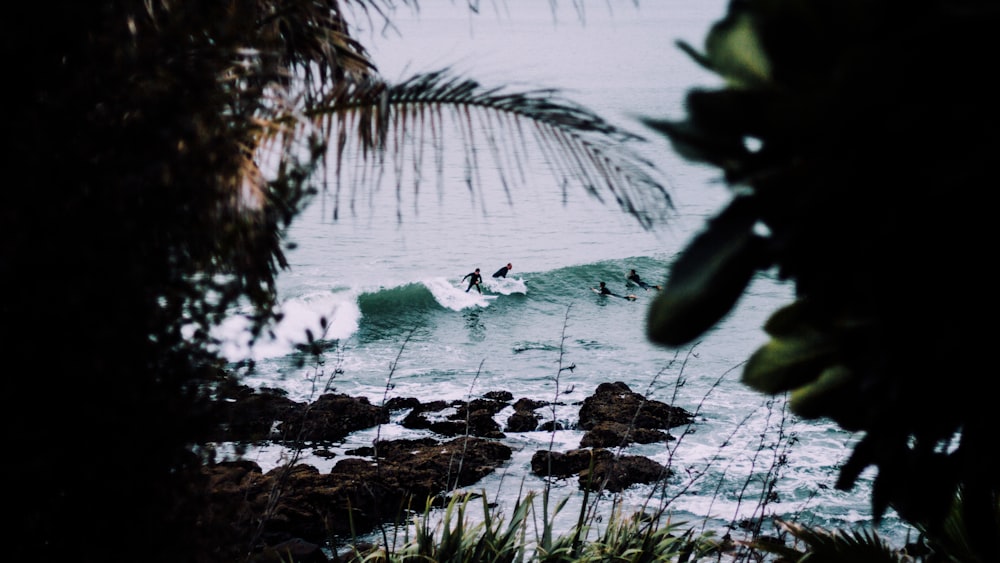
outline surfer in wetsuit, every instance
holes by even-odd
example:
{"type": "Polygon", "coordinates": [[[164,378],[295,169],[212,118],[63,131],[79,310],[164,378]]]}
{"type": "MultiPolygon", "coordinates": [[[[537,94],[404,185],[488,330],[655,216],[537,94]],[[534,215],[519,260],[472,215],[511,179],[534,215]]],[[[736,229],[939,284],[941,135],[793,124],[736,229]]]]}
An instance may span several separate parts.
{"type": "Polygon", "coordinates": [[[631,269],[626,279],[638,285],[647,291],[651,287],[652,287],[658,290],[662,288],[658,285],[652,286],[640,278],[635,269],[631,269]]]}
{"type": "Polygon", "coordinates": [[[590,288],[601,295],[607,295],[624,298],[630,300],[634,300],[638,298],[634,295],[628,295],[624,296],[614,293],[607,287],[605,282],[602,280],[599,284],[599,288],[590,288]]]}
{"type": "Polygon", "coordinates": [[[512,264],[507,262],[507,265],[501,268],[492,275],[493,278],[506,278],[507,273],[512,269],[512,264]]]}
{"type": "Polygon", "coordinates": [[[474,285],[481,294],[482,292],[480,285],[479,285],[482,280],[479,268],[476,268],[475,271],[468,274],[462,278],[462,282],[466,279],[470,279],[469,285],[465,292],[469,292],[474,285]]]}

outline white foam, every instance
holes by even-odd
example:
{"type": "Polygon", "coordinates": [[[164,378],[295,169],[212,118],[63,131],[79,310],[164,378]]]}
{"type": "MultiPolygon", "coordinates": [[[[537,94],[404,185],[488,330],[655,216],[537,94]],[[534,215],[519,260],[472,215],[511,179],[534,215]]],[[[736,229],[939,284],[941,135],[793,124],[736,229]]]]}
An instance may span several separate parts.
{"type": "Polygon", "coordinates": [[[523,294],[527,293],[527,288],[523,279],[517,278],[484,278],[483,284],[489,291],[505,295],[510,295],[516,293],[523,294]]]}
{"type": "Polygon", "coordinates": [[[251,321],[241,314],[235,314],[219,325],[213,335],[221,341],[219,351],[228,361],[235,362],[252,358],[256,360],[283,356],[292,352],[297,345],[308,343],[308,332],[316,340],[334,340],[347,338],[358,330],[361,313],[357,303],[357,292],[352,290],[336,292],[317,292],[300,297],[287,299],[281,305],[282,318],[269,332],[262,335],[255,342],[251,342],[252,336],[250,332],[251,321]]]}
{"type": "Polygon", "coordinates": [[[473,290],[467,291],[461,287],[456,286],[445,278],[433,278],[422,281],[423,285],[431,292],[435,299],[441,306],[457,311],[473,307],[487,307],[496,296],[485,295],[473,290]]]}

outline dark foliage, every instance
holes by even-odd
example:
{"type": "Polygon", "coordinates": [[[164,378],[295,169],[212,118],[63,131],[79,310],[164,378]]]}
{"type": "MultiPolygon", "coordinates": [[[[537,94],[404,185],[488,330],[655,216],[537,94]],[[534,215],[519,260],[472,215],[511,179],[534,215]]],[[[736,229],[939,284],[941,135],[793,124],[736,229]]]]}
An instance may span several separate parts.
{"type": "Polygon", "coordinates": [[[988,249],[995,215],[989,194],[998,185],[992,157],[1000,148],[1000,109],[988,83],[997,52],[994,35],[1000,20],[1000,7],[988,1],[832,2],[751,1],[732,1],[726,16],[710,30],[703,53],[682,44],[696,60],[730,80],[724,89],[689,92],[686,121],[648,121],[668,136],[682,155],[720,167],[734,192],[733,201],[695,238],[673,266],[667,286],[652,308],[648,328],[652,340],[671,346],[686,345],[726,315],[755,276],[769,270],[794,283],[796,301],[774,313],[764,328],[772,340],[751,356],[743,374],[745,383],[767,393],[789,392],[792,410],[805,418],[827,417],[864,436],[842,468],[838,486],[849,490],[866,467],[878,468],[871,501],[877,519],[890,507],[914,524],[938,534],[959,490],[973,542],[983,560],[997,560],[1000,466],[992,452],[1000,425],[991,410],[989,323],[996,311],[988,249]]]}
{"type": "MultiPolygon", "coordinates": [[[[244,18],[226,18],[229,3],[199,3],[196,9],[137,2],[15,3],[4,16],[3,40],[10,63],[10,137],[5,150],[7,169],[19,179],[8,185],[0,212],[0,274],[3,298],[1,339],[9,368],[6,393],[11,403],[30,402],[29,408],[10,409],[5,431],[12,498],[9,534],[19,552],[5,554],[13,560],[115,561],[141,554],[146,561],[189,561],[201,488],[186,477],[186,470],[201,464],[188,447],[202,431],[207,399],[201,382],[217,373],[208,330],[232,304],[244,301],[266,314],[271,308],[275,272],[282,266],[281,233],[304,195],[302,182],[311,164],[289,162],[282,180],[254,186],[254,199],[239,197],[253,164],[247,156],[255,143],[251,117],[261,113],[260,88],[244,85],[245,96],[234,96],[233,83],[219,78],[234,74],[244,39],[261,36],[251,10],[244,18]]],[[[266,82],[279,63],[254,65],[256,74],[240,80],[266,82]]]]}

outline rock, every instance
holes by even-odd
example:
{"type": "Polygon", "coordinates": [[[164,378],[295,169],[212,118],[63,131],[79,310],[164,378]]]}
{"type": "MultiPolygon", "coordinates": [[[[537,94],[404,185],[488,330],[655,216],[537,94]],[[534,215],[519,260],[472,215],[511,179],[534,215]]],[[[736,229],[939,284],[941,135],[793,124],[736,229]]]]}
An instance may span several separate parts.
{"type": "Polygon", "coordinates": [[[303,408],[303,404],[292,401],[282,394],[269,392],[255,393],[230,389],[230,393],[221,400],[215,403],[213,415],[216,421],[216,432],[204,438],[205,442],[220,442],[225,441],[248,442],[273,439],[272,431],[276,422],[284,419],[297,410],[303,408]]]}
{"type": "Polygon", "coordinates": [[[491,391],[484,394],[484,398],[502,402],[508,402],[513,400],[513,396],[511,392],[503,390],[505,391],[491,391]]]}
{"type": "Polygon", "coordinates": [[[290,412],[277,428],[282,440],[313,442],[332,442],[341,441],[352,432],[389,422],[388,413],[384,409],[370,404],[366,397],[355,398],[342,394],[324,394],[305,408],[296,409],[290,412]]]}
{"type": "Polygon", "coordinates": [[[667,433],[659,430],[642,428],[633,428],[623,423],[606,421],[602,421],[595,424],[581,439],[580,447],[623,447],[635,443],[644,444],[669,441],[676,439],[667,433]]]}
{"type": "Polygon", "coordinates": [[[585,469],[580,472],[578,481],[581,489],[600,490],[612,492],[619,492],[633,485],[638,484],[654,483],[668,477],[671,473],[666,467],[644,456],[625,455],[610,458],[602,457],[596,458],[593,469],[585,469]]]}
{"type": "Polygon", "coordinates": [[[666,467],[643,456],[616,456],[608,449],[576,449],[564,453],[556,452],[538,451],[533,456],[531,462],[532,473],[543,477],[548,476],[562,478],[577,475],[580,489],[601,490],[619,492],[635,484],[656,482],[669,476],[670,473],[666,467]]]}
{"type": "Polygon", "coordinates": [[[394,397],[384,403],[384,407],[386,410],[393,411],[416,408],[421,405],[420,401],[416,398],[410,397],[406,398],[398,397],[394,397]]]}
{"type": "Polygon", "coordinates": [[[493,418],[496,413],[507,406],[505,403],[488,399],[477,399],[467,404],[463,401],[456,401],[449,405],[439,400],[416,407],[400,422],[404,427],[412,429],[426,429],[445,436],[461,436],[465,435],[498,439],[504,437],[499,425],[493,418]],[[443,411],[450,407],[454,410],[450,413],[446,412],[435,417],[431,415],[443,411]]]}
{"type": "Polygon", "coordinates": [[[615,422],[636,428],[653,429],[667,429],[691,423],[694,419],[693,415],[682,408],[669,405],[660,401],[648,399],[630,389],[624,382],[600,384],[593,395],[585,399],[579,411],[579,427],[589,430],[601,422],[615,422]]]}
{"type": "Polygon", "coordinates": [[[519,412],[526,411],[533,411],[539,408],[550,405],[548,402],[526,398],[520,398],[513,405],[514,410],[519,412]]]}
{"type": "Polygon", "coordinates": [[[598,460],[612,458],[613,454],[605,449],[588,449],[584,448],[561,452],[538,451],[532,456],[531,469],[533,474],[543,477],[547,476],[563,478],[578,474],[589,467],[598,460]]]}
{"type": "Polygon", "coordinates": [[[506,432],[526,432],[533,431],[538,427],[539,421],[539,417],[534,412],[528,411],[520,411],[514,413],[508,418],[506,432]]]}
{"type": "Polygon", "coordinates": [[[276,545],[303,547],[307,544],[325,545],[333,535],[349,536],[352,530],[369,530],[381,523],[407,517],[411,510],[422,511],[428,502],[456,488],[474,484],[510,458],[512,452],[508,446],[495,441],[462,437],[443,443],[430,439],[379,442],[375,448],[379,456],[375,459],[350,458],[339,461],[328,474],[322,474],[314,467],[303,464],[279,467],[263,474],[256,463],[245,461],[214,464],[202,468],[209,495],[209,512],[201,518],[203,532],[210,536],[231,538],[231,545],[254,545],[262,548],[257,555],[266,559],[276,545]],[[254,537],[237,536],[235,532],[253,533],[254,537]]]}
{"type": "MultiPolygon", "coordinates": [[[[195,480],[206,492],[205,512],[198,520],[207,545],[230,544],[233,553],[214,554],[233,560],[247,560],[247,546],[254,546],[249,560],[259,563],[278,561],[275,556],[307,563],[327,561],[318,546],[330,546],[331,539],[351,537],[352,531],[363,534],[383,523],[398,520],[447,501],[447,493],[476,483],[511,458],[511,448],[497,440],[505,437],[494,419],[514,399],[508,392],[496,391],[471,401],[434,401],[424,404],[413,398],[387,400],[384,408],[373,405],[365,398],[355,398],[340,394],[324,394],[311,404],[295,403],[279,392],[255,393],[236,384],[223,390],[212,414],[218,421],[218,431],[204,438],[206,442],[234,442],[269,439],[282,442],[338,442],[352,432],[388,422],[388,412],[410,409],[402,424],[409,428],[429,429],[452,440],[442,442],[435,438],[384,441],[348,452],[359,457],[341,459],[327,475],[306,464],[282,466],[263,474],[259,465],[247,460],[202,465],[195,480]]],[[[693,420],[685,410],[642,398],[622,383],[603,383],[580,407],[580,427],[588,430],[580,444],[587,446],[566,452],[536,452],[531,461],[533,474],[562,478],[577,477],[580,488],[620,491],[636,483],[650,483],[666,477],[667,469],[641,456],[615,456],[607,447],[671,440],[664,430],[693,420]]],[[[563,425],[552,420],[538,426],[540,415],[534,411],[549,403],[523,398],[514,403],[514,413],[506,422],[510,432],[560,429],[563,425]]]]}

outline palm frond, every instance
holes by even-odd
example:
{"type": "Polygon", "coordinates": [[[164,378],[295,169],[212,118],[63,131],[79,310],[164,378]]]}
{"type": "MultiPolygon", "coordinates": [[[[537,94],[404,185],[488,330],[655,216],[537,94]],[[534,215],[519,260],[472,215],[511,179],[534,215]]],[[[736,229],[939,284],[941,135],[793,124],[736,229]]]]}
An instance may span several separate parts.
{"type": "Polygon", "coordinates": [[[352,213],[362,189],[375,190],[388,171],[395,180],[396,199],[401,203],[403,181],[411,181],[414,199],[419,196],[426,159],[431,156],[438,173],[438,190],[443,190],[441,168],[448,159],[461,159],[466,186],[472,195],[481,199],[486,182],[479,176],[485,169],[495,170],[506,201],[513,202],[512,189],[527,182],[526,170],[540,162],[548,167],[565,196],[568,185],[577,184],[601,202],[613,202],[647,228],[666,217],[673,206],[666,188],[657,178],[656,166],[636,150],[644,139],[605,121],[590,110],[561,97],[554,88],[515,92],[503,87],[486,88],[475,80],[458,76],[446,69],[417,75],[394,86],[375,80],[342,80],[323,103],[310,109],[309,124],[330,139],[336,217],[345,196],[352,213]]]}
{"type": "Polygon", "coordinates": [[[256,36],[260,48],[276,55],[283,67],[293,71],[296,80],[306,87],[306,91],[324,92],[329,85],[349,76],[362,77],[373,73],[375,69],[364,46],[350,35],[348,21],[359,12],[371,22],[373,13],[389,26],[388,11],[394,6],[390,0],[373,0],[350,2],[335,0],[286,0],[280,3],[258,0],[256,4],[256,36]],[[345,9],[351,10],[352,14],[346,14],[345,9]]]}

